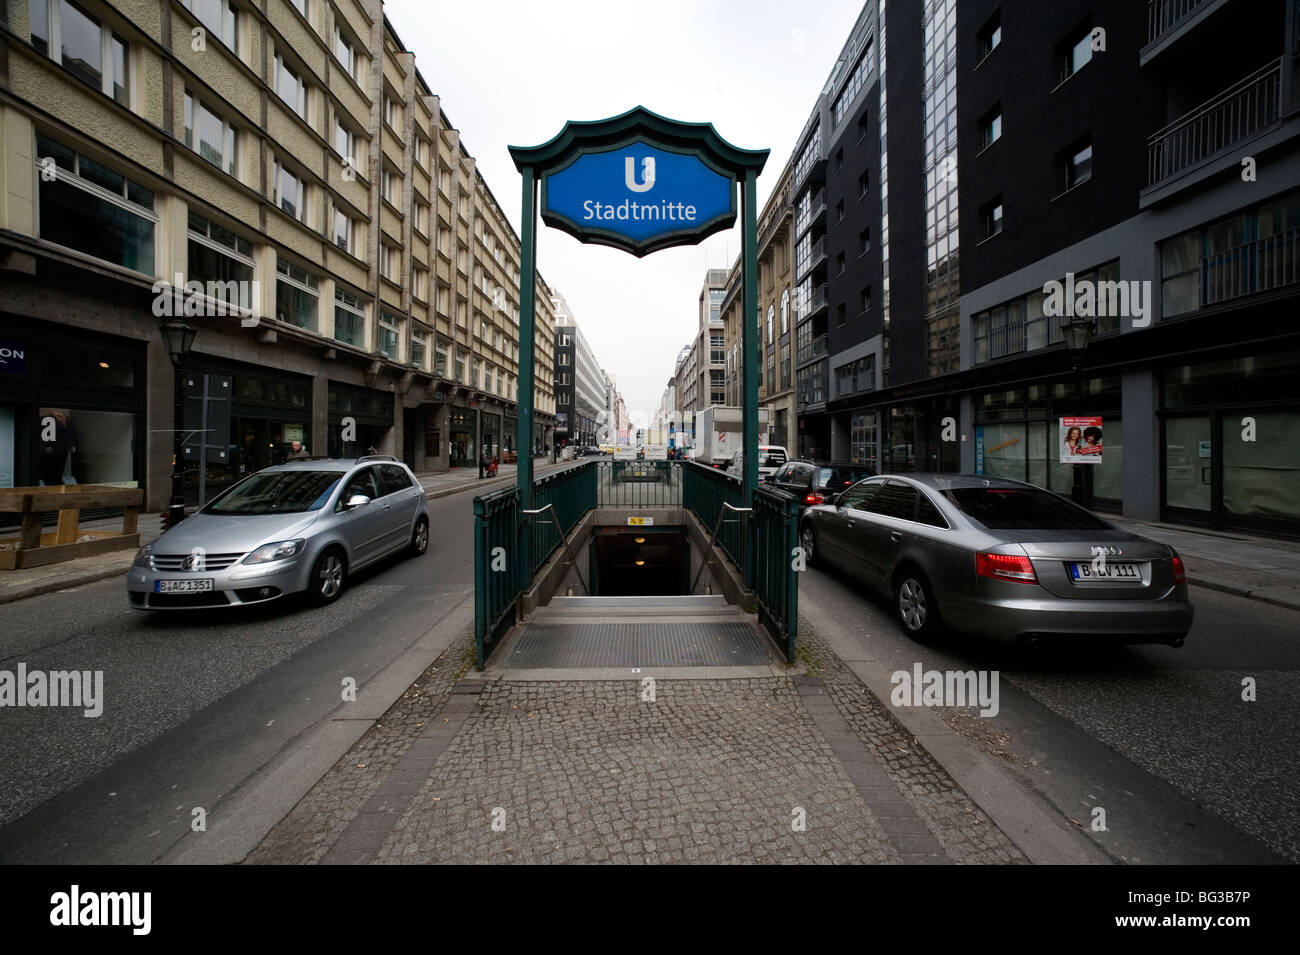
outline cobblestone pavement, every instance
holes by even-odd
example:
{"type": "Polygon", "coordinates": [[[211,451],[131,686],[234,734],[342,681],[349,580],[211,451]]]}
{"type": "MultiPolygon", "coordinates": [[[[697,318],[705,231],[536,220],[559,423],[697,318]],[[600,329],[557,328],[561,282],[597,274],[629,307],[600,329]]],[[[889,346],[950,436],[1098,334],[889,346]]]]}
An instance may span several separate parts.
{"type": "MultiPolygon", "coordinates": [[[[248,863],[306,863],[323,861],[351,823],[350,840],[375,823],[372,860],[387,863],[714,862],[899,863],[899,851],[809,714],[791,677],[729,680],[659,680],[651,702],[637,680],[487,682],[472,712],[400,805],[385,805],[382,785],[412,768],[402,757],[442,716],[459,668],[459,648],[444,655],[267,837],[248,863]]],[[[1024,857],[814,634],[801,634],[801,656],[844,718],[951,861],[962,863],[1024,863],[1024,857]]]]}

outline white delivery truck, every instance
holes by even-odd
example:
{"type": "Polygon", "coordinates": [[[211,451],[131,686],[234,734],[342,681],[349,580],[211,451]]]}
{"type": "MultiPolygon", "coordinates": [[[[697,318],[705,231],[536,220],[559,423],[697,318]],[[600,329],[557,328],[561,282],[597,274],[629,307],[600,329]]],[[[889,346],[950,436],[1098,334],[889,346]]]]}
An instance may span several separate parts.
{"type": "MultiPolygon", "coordinates": [[[[699,463],[725,469],[735,453],[743,449],[743,414],[741,408],[725,406],[712,406],[695,414],[694,460],[699,463]]],[[[759,409],[758,438],[760,444],[767,441],[768,421],[767,409],[759,409]]]]}

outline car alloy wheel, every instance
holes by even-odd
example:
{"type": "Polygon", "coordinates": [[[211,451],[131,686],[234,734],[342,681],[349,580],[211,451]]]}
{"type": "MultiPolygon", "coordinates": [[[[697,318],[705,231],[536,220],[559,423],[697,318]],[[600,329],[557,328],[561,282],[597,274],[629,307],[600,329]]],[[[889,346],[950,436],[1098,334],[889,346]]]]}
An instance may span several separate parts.
{"type": "Polygon", "coordinates": [[[312,571],[311,597],[318,604],[327,604],[336,600],[344,588],[346,577],[345,565],[337,551],[328,550],[317,559],[312,571]]]}
{"type": "Polygon", "coordinates": [[[429,540],[429,524],[427,518],[421,517],[416,524],[411,544],[411,551],[414,556],[421,556],[427,551],[429,540]]]}
{"type": "Polygon", "coordinates": [[[918,640],[924,640],[932,636],[937,628],[938,618],[938,610],[934,597],[924,579],[917,572],[907,572],[900,577],[897,587],[897,606],[900,619],[908,635],[918,640]]]}
{"type": "Polygon", "coordinates": [[[800,539],[800,545],[803,550],[806,563],[809,565],[813,564],[816,559],[817,553],[817,547],[816,536],[811,526],[805,525],[801,532],[800,539]]]}

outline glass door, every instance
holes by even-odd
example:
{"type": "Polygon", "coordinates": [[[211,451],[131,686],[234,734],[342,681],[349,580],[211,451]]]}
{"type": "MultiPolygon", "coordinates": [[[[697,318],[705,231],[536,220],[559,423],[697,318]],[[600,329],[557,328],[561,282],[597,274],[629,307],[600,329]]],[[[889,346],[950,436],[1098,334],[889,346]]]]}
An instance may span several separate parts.
{"type": "Polygon", "coordinates": [[[1164,453],[1163,508],[1166,518],[1209,525],[1214,522],[1214,462],[1213,421],[1210,415],[1167,417],[1164,421],[1164,453]]]}

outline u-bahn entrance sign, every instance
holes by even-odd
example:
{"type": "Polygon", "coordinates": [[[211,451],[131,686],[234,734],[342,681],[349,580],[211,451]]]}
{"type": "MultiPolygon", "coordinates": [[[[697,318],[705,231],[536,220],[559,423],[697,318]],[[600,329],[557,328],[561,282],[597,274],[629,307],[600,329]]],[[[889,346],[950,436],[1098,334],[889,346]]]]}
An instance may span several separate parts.
{"type": "MultiPolygon", "coordinates": [[[[522,179],[518,448],[532,448],[537,227],[539,186],[542,221],[585,242],[618,247],[639,257],[672,246],[692,245],[735,224],[738,185],[742,194],[742,302],[744,505],[750,507],[757,482],[758,392],[756,182],[770,151],[741,149],[722,139],[710,123],[689,123],[668,119],[639,106],[623,114],[599,121],[569,121],[554,139],[535,147],[509,147],[522,179]]],[[[533,469],[530,455],[519,457],[517,480],[522,509],[533,508],[533,469]]],[[[523,547],[519,557],[523,561],[531,548],[523,547]]]]}

